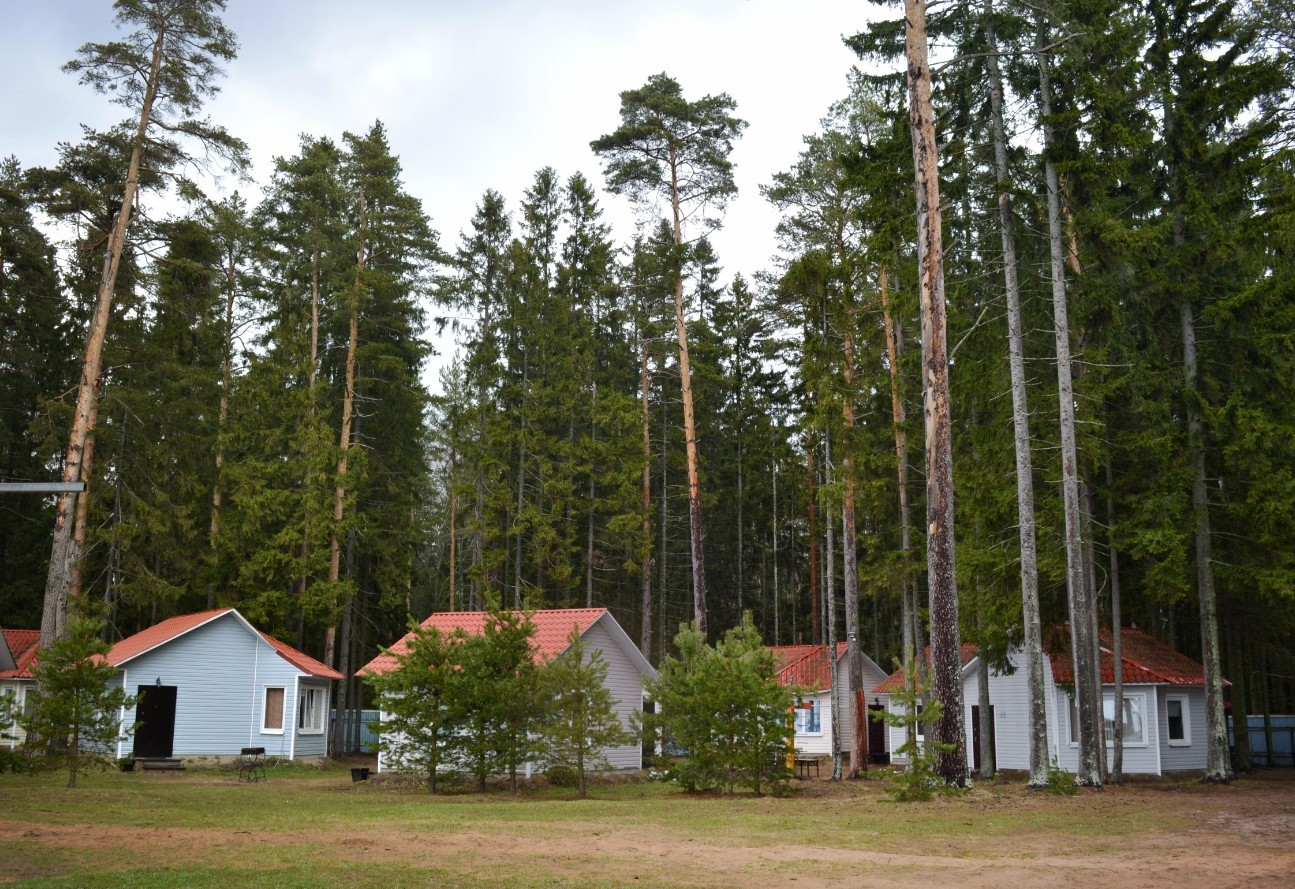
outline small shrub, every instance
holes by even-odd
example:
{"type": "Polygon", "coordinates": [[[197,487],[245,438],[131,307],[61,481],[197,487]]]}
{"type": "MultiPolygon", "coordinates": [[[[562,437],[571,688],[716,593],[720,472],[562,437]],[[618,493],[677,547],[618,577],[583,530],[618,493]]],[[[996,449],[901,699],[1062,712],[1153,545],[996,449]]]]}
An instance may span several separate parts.
{"type": "Polygon", "coordinates": [[[552,786],[562,788],[574,788],[580,786],[580,775],[577,769],[563,765],[555,765],[548,768],[545,773],[546,778],[552,786]]]}
{"type": "Polygon", "coordinates": [[[888,724],[905,729],[906,741],[894,752],[907,759],[907,767],[886,784],[885,790],[896,802],[928,801],[936,794],[951,794],[960,789],[948,783],[935,772],[935,765],[938,753],[952,749],[951,745],[939,743],[928,737],[920,745],[915,739],[915,733],[906,731],[911,727],[921,722],[929,725],[939,720],[943,704],[935,699],[923,701],[922,689],[917,682],[916,662],[912,661],[905,668],[907,676],[914,677],[914,682],[906,683],[903,689],[893,694],[893,700],[900,704],[899,711],[887,711],[882,717],[888,724]]]}
{"type": "Polygon", "coordinates": [[[1061,767],[1055,756],[1050,762],[1047,768],[1047,782],[1044,789],[1048,794],[1057,795],[1075,795],[1078,791],[1078,786],[1075,782],[1073,775],[1061,767]]]}

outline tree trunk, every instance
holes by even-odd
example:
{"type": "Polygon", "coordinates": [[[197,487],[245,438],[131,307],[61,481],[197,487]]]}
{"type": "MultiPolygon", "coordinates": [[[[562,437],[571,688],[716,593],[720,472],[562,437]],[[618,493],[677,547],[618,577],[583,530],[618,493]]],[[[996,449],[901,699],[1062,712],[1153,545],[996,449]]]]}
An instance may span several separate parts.
{"type": "MultiPolygon", "coordinates": [[[[83,471],[83,457],[87,439],[94,429],[97,416],[96,403],[102,372],[102,355],[115,287],[138,189],[143,150],[157,94],[167,32],[159,29],[153,46],[146,86],[130,157],[121,204],[108,237],[102,275],[87,336],[87,345],[61,481],[89,483],[88,472],[83,471]]],[[[68,594],[75,555],[72,538],[76,500],[88,496],[88,488],[77,495],[62,493],[58,496],[51,552],[43,603],[40,645],[46,647],[64,632],[68,594]]]]}
{"type": "Polygon", "coordinates": [[[927,464],[928,588],[930,618],[932,693],[944,705],[941,717],[931,726],[932,740],[949,746],[937,754],[935,772],[948,783],[963,787],[968,779],[961,671],[961,646],[955,560],[953,477],[942,238],[937,155],[927,45],[925,0],[905,0],[907,72],[909,91],[909,113],[915,172],[919,274],[922,308],[923,374],[927,464]]]}
{"type": "MultiPolygon", "coordinates": [[[[209,543],[213,556],[213,570],[217,569],[217,550],[223,495],[221,480],[225,457],[221,437],[228,420],[229,406],[229,393],[232,375],[232,355],[234,335],[233,311],[236,293],[236,272],[235,259],[232,248],[226,255],[225,279],[226,291],[221,386],[219,405],[215,460],[215,475],[212,494],[212,512],[209,530],[209,543]]],[[[218,572],[208,589],[207,609],[214,609],[216,605],[216,591],[215,582],[218,578],[218,572]]]]}
{"type": "Polygon", "coordinates": [[[640,639],[640,649],[644,659],[650,659],[652,628],[651,528],[651,462],[652,458],[650,433],[649,368],[648,360],[649,356],[647,339],[645,333],[641,340],[640,373],[643,449],[642,486],[642,534],[640,559],[642,624],[640,639]]]}
{"type": "Polygon", "coordinates": [[[1107,487],[1106,506],[1109,568],[1111,589],[1111,627],[1112,643],[1114,710],[1120,717],[1114,720],[1112,760],[1108,778],[1109,782],[1118,785],[1123,784],[1123,754],[1124,750],[1123,715],[1124,688],[1122,654],[1122,608],[1118,550],[1114,540],[1115,518],[1113,493],[1113,469],[1108,456],[1105,469],[1107,487]]]}
{"type": "Polygon", "coordinates": [[[1235,768],[1238,773],[1246,773],[1252,770],[1252,761],[1250,744],[1248,719],[1249,711],[1249,697],[1247,664],[1245,658],[1246,646],[1243,641],[1246,637],[1237,625],[1249,622],[1244,617],[1237,615],[1241,619],[1234,622],[1229,641],[1229,668],[1235,679],[1231,687],[1233,733],[1235,738],[1235,768]]]}
{"type": "Polygon", "coordinates": [[[1072,380],[1059,187],[1057,171],[1049,155],[1054,142],[1049,64],[1046,26],[1040,14],[1037,37],[1039,54],[1041,117],[1043,123],[1053,306],[1058,378],[1062,478],[1070,617],[1070,628],[1079,741],[1078,769],[1075,783],[1087,786],[1100,786],[1103,741],[1099,733],[1095,738],[1092,728],[1101,717],[1100,686],[1096,681],[1090,618],[1092,604],[1088,597],[1084,573],[1076,445],[1074,426],[1074,397],[1072,380]]]}
{"type": "Polygon", "coordinates": [[[522,538],[521,527],[524,504],[525,467],[527,448],[526,431],[527,427],[526,398],[529,381],[529,354],[523,347],[523,371],[521,397],[521,420],[519,454],[517,468],[516,527],[514,537],[514,574],[513,607],[519,611],[522,606],[522,538]]]}
{"type": "MultiPolygon", "coordinates": [[[[1216,597],[1212,559],[1212,539],[1201,412],[1197,384],[1197,361],[1194,316],[1190,299],[1183,298],[1179,305],[1183,347],[1183,362],[1188,439],[1194,471],[1192,497],[1202,659],[1205,681],[1207,744],[1207,768],[1203,781],[1214,783],[1230,783],[1234,777],[1230,761],[1226,717],[1224,709],[1216,597]]],[[[1184,242],[1182,210],[1175,212],[1174,235],[1176,247],[1184,242]]]]}
{"type": "MultiPolygon", "coordinates": [[[[335,591],[340,578],[341,547],[338,532],[344,517],[346,490],[355,400],[359,305],[367,256],[366,252],[367,208],[363,186],[361,184],[358,195],[360,237],[355,280],[349,322],[348,345],[345,369],[345,381],[339,442],[339,454],[330,540],[329,586],[335,591]]],[[[324,663],[334,666],[336,626],[332,623],[325,632],[324,663]]]]}
{"type": "Polygon", "coordinates": [[[702,540],[702,521],[698,457],[687,333],[684,314],[682,260],[682,226],[676,158],[672,147],[670,157],[673,234],[676,249],[674,291],[676,330],[679,348],[679,366],[684,416],[689,508],[689,517],[693,587],[694,620],[703,636],[707,635],[707,617],[706,594],[702,540]]]}
{"type": "MultiPolygon", "coordinates": [[[[820,579],[817,525],[816,479],[815,452],[812,429],[806,429],[806,442],[808,525],[809,567],[809,581],[811,613],[811,630],[813,644],[825,644],[820,617],[820,602],[819,597],[820,579]]],[[[775,589],[775,626],[777,626],[777,598],[775,589]]],[[[775,631],[775,644],[779,641],[775,631]]]]}
{"type": "MultiPolygon", "coordinates": [[[[823,599],[826,615],[827,638],[826,647],[829,665],[832,733],[831,752],[833,761],[832,780],[838,781],[842,778],[843,770],[838,699],[840,680],[836,652],[837,631],[836,626],[834,571],[834,523],[831,509],[825,509],[825,570],[824,575],[825,587],[823,599]]],[[[831,460],[831,432],[824,432],[824,463],[825,483],[830,484],[831,460]]]]}
{"type": "MultiPolygon", "coordinates": [[[[316,386],[318,371],[319,312],[320,302],[320,253],[317,245],[312,249],[311,262],[311,311],[310,334],[310,362],[308,372],[309,416],[312,428],[317,408],[316,397],[316,386]]],[[[301,572],[298,582],[298,607],[303,608],[308,587],[310,572],[309,566],[311,515],[310,500],[307,496],[304,509],[302,541],[300,550],[301,572]]],[[[311,454],[307,453],[307,477],[304,482],[308,490],[313,483],[314,470],[311,454]]]]}
{"type": "MultiPolygon", "coordinates": [[[[89,496],[77,497],[76,506],[75,525],[73,537],[73,550],[71,558],[72,574],[69,585],[68,600],[73,602],[81,595],[83,586],[83,567],[82,558],[87,540],[89,496]]],[[[93,431],[87,436],[82,459],[82,476],[88,480],[92,475],[96,437],[93,431]]],[[[90,424],[92,431],[97,425],[97,411],[98,401],[97,396],[92,406],[92,413],[90,424]]]]}
{"type": "Polygon", "coordinates": [[[1031,445],[1020,300],[1003,107],[1002,87],[992,0],[985,0],[986,39],[999,218],[1004,267],[1016,472],[1021,588],[1023,615],[1023,646],[1027,684],[1027,717],[1029,744],[1029,787],[1038,789],[1046,786],[1048,763],[1045,686],[1038,591],[1037,554],[1031,445]]]}
{"type": "MultiPolygon", "coordinates": [[[[844,320],[843,417],[846,437],[843,461],[844,488],[843,511],[844,598],[847,648],[847,680],[848,700],[853,702],[857,694],[862,692],[862,661],[859,643],[858,576],[854,465],[853,457],[855,418],[853,397],[855,382],[855,354],[854,315],[852,303],[852,273],[847,265],[843,284],[844,320]]],[[[852,779],[868,769],[860,737],[862,728],[857,719],[852,721],[852,740],[848,773],[852,779]]],[[[839,245],[844,256],[845,245],[839,245]]]]}
{"type": "Polygon", "coordinates": [[[980,739],[980,758],[979,779],[986,781],[992,780],[996,772],[996,752],[993,714],[989,683],[989,666],[985,656],[985,635],[984,624],[983,591],[977,582],[976,600],[976,617],[980,658],[979,670],[977,671],[978,715],[978,728],[980,739]]]}

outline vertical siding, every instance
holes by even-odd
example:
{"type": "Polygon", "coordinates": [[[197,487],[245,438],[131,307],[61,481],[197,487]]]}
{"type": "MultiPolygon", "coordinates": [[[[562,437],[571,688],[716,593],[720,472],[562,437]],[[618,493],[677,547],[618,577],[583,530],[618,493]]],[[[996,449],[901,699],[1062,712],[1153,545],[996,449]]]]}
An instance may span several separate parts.
{"type": "Polygon", "coordinates": [[[1208,767],[1208,745],[1205,706],[1205,693],[1203,687],[1161,687],[1156,709],[1156,720],[1160,742],[1161,763],[1163,771],[1204,770],[1208,767]],[[1183,695],[1187,700],[1190,746],[1170,746],[1169,741],[1167,699],[1168,695],[1183,695]]]}
{"type": "MultiPolygon", "coordinates": [[[[606,684],[615,702],[615,709],[626,731],[631,731],[633,715],[642,710],[642,676],[637,666],[621,648],[610,633],[602,625],[602,621],[610,618],[604,615],[582,635],[586,645],[586,657],[591,656],[593,651],[600,651],[603,659],[608,665],[606,684]]],[[[641,746],[637,741],[628,745],[606,748],[604,752],[610,767],[614,769],[640,769],[642,764],[641,746]]]]}
{"type": "MultiPolygon", "coordinates": [[[[269,756],[290,757],[296,723],[296,688],[299,671],[281,658],[269,644],[253,633],[233,614],[226,614],[128,662],[128,692],[134,693],[139,685],[149,686],[159,678],[163,685],[177,685],[176,719],[173,753],[176,757],[210,755],[236,756],[244,746],[263,746],[269,756]],[[267,685],[285,688],[283,733],[261,732],[264,689],[267,685]]],[[[308,755],[323,748],[306,736],[305,742],[298,740],[296,756],[308,755]]],[[[127,722],[135,722],[134,708],[127,712],[127,722]]]]}

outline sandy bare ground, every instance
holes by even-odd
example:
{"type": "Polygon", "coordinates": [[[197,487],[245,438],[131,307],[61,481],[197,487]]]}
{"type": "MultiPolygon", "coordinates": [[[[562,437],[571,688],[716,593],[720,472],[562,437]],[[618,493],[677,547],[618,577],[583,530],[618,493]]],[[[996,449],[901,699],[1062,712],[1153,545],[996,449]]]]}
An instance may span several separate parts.
{"type": "MultiPolygon", "coordinates": [[[[1146,784],[1086,793],[1077,797],[1048,797],[1013,788],[976,791],[971,797],[919,805],[962,824],[1028,809],[1027,823],[1081,815],[1112,826],[1077,836],[1049,830],[1014,830],[1009,835],[953,830],[931,836],[925,849],[896,849],[893,838],[869,844],[866,827],[843,843],[839,836],[817,843],[778,843],[776,837],[696,836],[680,825],[624,825],[563,820],[559,826],[496,822],[437,827],[433,838],[425,829],[364,829],[261,831],[34,823],[0,819],[0,836],[82,853],[134,851],[144,858],[171,849],[171,863],[218,864],[229,849],[253,846],[327,849],[331,860],[393,862],[458,871],[481,878],[512,873],[551,873],[555,884],[598,879],[626,885],[668,884],[713,887],[782,887],[788,889],[895,886],[1022,889],[1079,885],[1106,889],[1220,887],[1295,888],[1295,774],[1271,773],[1227,787],[1146,784]],[[1133,809],[1175,816],[1181,825],[1171,831],[1131,828],[1120,820],[1133,809]]],[[[805,796],[846,816],[866,800],[876,812],[877,789],[812,781],[805,796]]],[[[887,817],[904,818],[904,805],[886,808],[887,817]]]]}

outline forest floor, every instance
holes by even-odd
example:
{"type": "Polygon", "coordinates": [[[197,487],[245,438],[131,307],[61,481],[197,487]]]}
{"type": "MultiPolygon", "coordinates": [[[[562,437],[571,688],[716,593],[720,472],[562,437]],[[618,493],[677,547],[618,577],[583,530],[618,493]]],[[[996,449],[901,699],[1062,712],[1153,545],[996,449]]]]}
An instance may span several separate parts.
{"type": "Polygon", "coordinates": [[[183,773],[91,773],[77,790],[63,790],[56,775],[0,776],[0,885],[20,887],[281,887],[285,889],[437,887],[777,887],[803,889],[908,885],[968,889],[1101,885],[1103,889],[1290,886],[1295,882],[1295,770],[1263,771],[1222,788],[1184,780],[1144,781],[1064,797],[1030,792],[1016,779],[979,785],[965,794],[921,803],[892,803],[877,772],[862,781],[797,780],[789,797],[689,795],[657,782],[610,781],[592,786],[590,800],[574,801],[570,790],[529,786],[516,796],[498,787],[485,794],[462,792],[433,796],[391,780],[353,784],[346,769],[291,766],[249,786],[222,769],[192,769],[183,773]]]}

